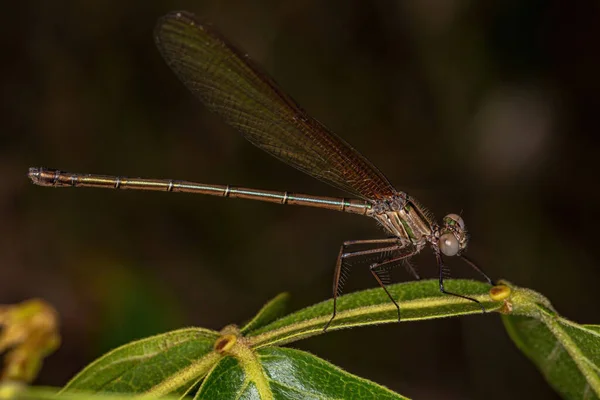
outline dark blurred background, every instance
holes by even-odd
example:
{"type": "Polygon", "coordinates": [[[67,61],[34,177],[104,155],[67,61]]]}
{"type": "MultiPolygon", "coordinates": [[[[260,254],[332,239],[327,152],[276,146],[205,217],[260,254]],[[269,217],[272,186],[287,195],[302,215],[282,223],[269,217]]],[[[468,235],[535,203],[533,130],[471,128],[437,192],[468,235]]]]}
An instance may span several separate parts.
{"type": "MultiPolygon", "coordinates": [[[[157,18],[169,11],[185,8],[210,21],[261,64],[310,113],[354,145],[384,171],[396,187],[416,197],[440,217],[449,212],[461,212],[473,237],[468,252],[489,274],[541,292],[568,318],[584,323],[600,323],[597,293],[600,274],[593,249],[598,245],[598,123],[600,79],[600,4],[595,1],[446,0],[376,1],[368,0],[304,1],[22,1],[3,4],[0,159],[0,303],[12,303],[38,296],[53,304],[61,314],[63,346],[45,362],[38,384],[62,385],[83,366],[106,351],[134,339],[189,325],[217,329],[249,319],[269,298],[285,290],[292,294],[292,310],[329,298],[334,263],[342,240],[382,237],[382,233],[369,218],[312,209],[190,195],[82,189],[51,189],[32,186],[25,176],[29,166],[44,166],[79,172],[180,179],[336,196],[342,193],[304,175],[256,149],[197,102],[170,71],[155,48],[152,33],[157,18]]],[[[365,328],[336,332],[292,344],[415,399],[557,398],[535,368],[510,342],[497,314],[365,328]]],[[[366,267],[353,270],[348,291],[376,286],[366,267]]],[[[422,276],[434,278],[437,272],[433,256],[427,251],[415,260],[422,276]]],[[[451,262],[454,277],[477,277],[462,263],[451,262]]],[[[395,277],[399,282],[410,278],[400,268],[395,277]]]]}

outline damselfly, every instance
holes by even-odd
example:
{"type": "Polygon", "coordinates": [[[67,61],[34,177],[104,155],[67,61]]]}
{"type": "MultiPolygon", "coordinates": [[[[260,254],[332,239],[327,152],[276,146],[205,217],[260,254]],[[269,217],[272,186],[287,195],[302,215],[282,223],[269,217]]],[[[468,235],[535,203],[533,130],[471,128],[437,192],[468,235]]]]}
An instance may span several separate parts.
{"type": "MultiPolygon", "coordinates": [[[[205,184],[175,180],[149,179],[70,173],[41,168],[31,168],[28,175],[37,185],[61,187],[67,186],[149,190],[196,193],[226,197],[251,199],[277,203],[308,206],[364,215],[374,218],[391,237],[383,239],[345,241],[341,246],[335,267],[333,290],[333,313],[324,329],[328,328],[337,313],[337,299],[341,294],[345,276],[349,267],[348,260],[369,256],[377,260],[369,266],[371,273],[396,307],[400,318],[400,308],[386,288],[389,269],[419,252],[429,244],[435,255],[439,270],[439,285],[441,292],[475,302],[485,310],[477,300],[445,289],[443,256],[458,256],[482,275],[492,285],[492,280],[474,263],[463,255],[469,239],[463,219],[457,214],[446,215],[440,224],[436,223],[431,213],[411,196],[394,188],[387,179],[373,164],[347,143],[310,116],[246,55],[208,25],[199,23],[192,14],[185,12],[174,12],[160,19],[155,31],[156,44],[167,63],[190,91],[200,99],[206,107],[218,114],[229,124],[239,130],[246,139],[273,156],[311,176],[354,195],[360,199],[335,198],[294,193],[205,184]]],[[[410,270],[418,280],[417,272],[410,266],[410,270]]]]}

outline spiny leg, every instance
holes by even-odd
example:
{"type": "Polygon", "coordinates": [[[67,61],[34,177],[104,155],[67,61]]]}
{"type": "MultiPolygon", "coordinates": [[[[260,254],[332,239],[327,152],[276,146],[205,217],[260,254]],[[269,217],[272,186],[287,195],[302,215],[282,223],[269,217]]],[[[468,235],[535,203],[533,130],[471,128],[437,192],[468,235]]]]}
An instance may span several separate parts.
{"type": "Polygon", "coordinates": [[[342,245],[344,248],[355,245],[381,244],[390,243],[398,243],[399,239],[396,237],[388,237],[390,238],[378,239],[352,240],[344,241],[342,245]]]}
{"type": "Polygon", "coordinates": [[[474,262],[465,256],[463,255],[458,256],[462,259],[475,270],[479,273],[493,286],[495,285],[495,284],[491,278],[474,262]]]}
{"type": "Polygon", "coordinates": [[[336,312],[336,307],[337,297],[341,295],[344,283],[349,271],[350,264],[343,261],[353,257],[371,255],[380,255],[386,253],[396,251],[404,246],[400,245],[397,238],[389,238],[387,239],[381,239],[359,240],[345,241],[342,245],[337,259],[333,285],[334,309],[334,316],[336,312]],[[345,252],[346,248],[353,245],[370,244],[385,244],[387,243],[393,243],[393,246],[379,247],[371,249],[362,250],[351,252],[345,252]]]}
{"type": "Polygon", "coordinates": [[[342,261],[348,258],[373,254],[377,254],[395,251],[403,247],[399,243],[397,238],[388,238],[386,239],[357,240],[345,241],[340,248],[340,251],[337,258],[333,283],[333,310],[331,318],[324,327],[324,331],[326,331],[337,314],[337,298],[341,293],[348,272],[347,265],[342,261]],[[395,243],[395,246],[390,246],[358,251],[350,253],[345,253],[346,247],[354,245],[365,244],[385,244],[388,243],[395,243]]]}
{"type": "Polygon", "coordinates": [[[417,251],[415,248],[411,248],[407,252],[399,256],[392,259],[370,265],[370,271],[376,279],[378,283],[388,296],[397,309],[398,317],[398,322],[400,322],[400,308],[398,304],[395,300],[391,295],[386,286],[389,280],[387,275],[382,275],[383,272],[387,273],[389,269],[395,265],[393,264],[410,257],[417,253],[417,251]]]}
{"type": "Polygon", "coordinates": [[[440,253],[436,251],[436,257],[439,269],[439,287],[441,292],[445,294],[451,295],[457,297],[472,301],[478,304],[481,308],[484,314],[486,311],[484,307],[481,302],[473,298],[455,293],[445,290],[444,285],[444,277],[445,267],[443,263],[442,257],[440,253]]]}
{"type": "Polygon", "coordinates": [[[417,272],[413,265],[408,258],[405,258],[404,261],[404,265],[407,271],[410,274],[417,280],[421,280],[421,278],[419,274],[417,272]]]}

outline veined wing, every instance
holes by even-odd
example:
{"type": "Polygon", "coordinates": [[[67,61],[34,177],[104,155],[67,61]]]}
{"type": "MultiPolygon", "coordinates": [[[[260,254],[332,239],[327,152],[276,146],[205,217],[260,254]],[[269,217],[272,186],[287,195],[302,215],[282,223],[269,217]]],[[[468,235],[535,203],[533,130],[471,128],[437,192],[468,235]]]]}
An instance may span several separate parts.
{"type": "Polygon", "coordinates": [[[394,195],[396,191],[382,173],[355,149],[301,109],[292,98],[285,94],[270,77],[261,71],[259,67],[211,27],[197,21],[192,14],[185,12],[174,12],[165,16],[159,21],[155,30],[156,44],[167,63],[185,85],[212,111],[217,113],[229,124],[241,132],[250,142],[284,162],[324,182],[366,199],[379,199],[394,195]]]}

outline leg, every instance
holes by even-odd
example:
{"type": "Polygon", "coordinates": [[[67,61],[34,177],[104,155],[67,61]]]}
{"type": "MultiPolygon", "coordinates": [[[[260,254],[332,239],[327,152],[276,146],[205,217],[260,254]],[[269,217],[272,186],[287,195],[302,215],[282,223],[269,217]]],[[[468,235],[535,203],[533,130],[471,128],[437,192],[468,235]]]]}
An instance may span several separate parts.
{"type": "Polygon", "coordinates": [[[417,280],[421,280],[421,278],[417,272],[408,258],[406,258],[405,260],[404,258],[405,267],[407,271],[408,272],[417,280]]]}
{"type": "Polygon", "coordinates": [[[378,239],[356,240],[352,240],[344,241],[343,243],[343,247],[346,247],[354,245],[369,244],[377,244],[394,243],[398,243],[399,239],[396,237],[391,237],[393,238],[378,239]]]}
{"type": "Polygon", "coordinates": [[[416,253],[416,251],[414,248],[410,248],[406,253],[402,254],[398,257],[378,263],[373,264],[369,267],[371,272],[379,284],[382,289],[383,289],[397,309],[398,317],[398,322],[400,322],[400,308],[398,304],[388,291],[385,280],[380,274],[386,270],[381,267],[386,267],[388,268],[393,266],[393,264],[410,257],[416,253]]]}
{"type": "Polygon", "coordinates": [[[337,312],[337,297],[341,295],[343,285],[347,275],[347,265],[344,264],[344,259],[360,256],[382,253],[399,250],[403,247],[398,242],[398,238],[392,239],[359,240],[348,241],[344,242],[341,247],[337,258],[334,276],[333,287],[333,312],[331,317],[324,328],[325,332],[335,317],[337,312]],[[344,252],[347,246],[361,244],[378,244],[380,243],[396,243],[396,245],[348,253],[344,252]]]}
{"type": "Polygon", "coordinates": [[[445,294],[451,295],[457,297],[472,301],[478,304],[481,308],[484,314],[486,311],[482,304],[477,300],[473,298],[451,292],[445,290],[444,285],[444,266],[442,258],[440,253],[436,251],[436,257],[439,269],[439,283],[440,291],[445,294]]]}
{"type": "Polygon", "coordinates": [[[484,277],[491,285],[495,285],[491,278],[479,267],[471,260],[464,256],[465,255],[460,255],[461,260],[462,259],[469,265],[484,277]]]}

